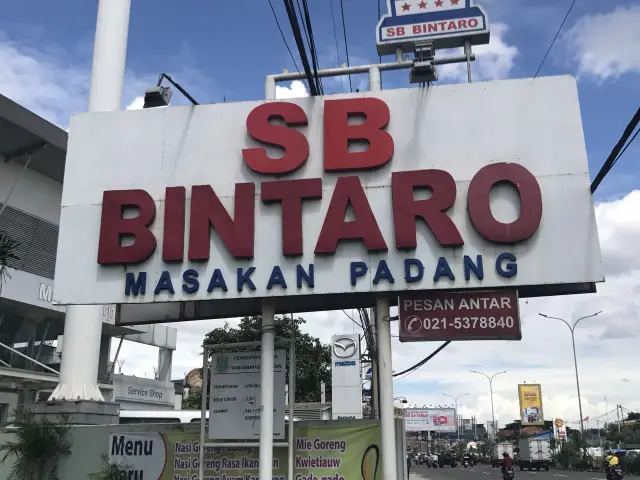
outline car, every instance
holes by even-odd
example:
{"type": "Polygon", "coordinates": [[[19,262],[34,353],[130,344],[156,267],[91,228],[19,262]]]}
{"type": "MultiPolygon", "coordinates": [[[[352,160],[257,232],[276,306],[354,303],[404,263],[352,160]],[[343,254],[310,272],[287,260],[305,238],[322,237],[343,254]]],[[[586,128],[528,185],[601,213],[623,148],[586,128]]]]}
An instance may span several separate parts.
{"type": "Polygon", "coordinates": [[[454,454],[450,452],[446,452],[441,454],[440,454],[438,463],[441,468],[445,466],[449,466],[453,468],[457,467],[457,463],[454,454]]]}

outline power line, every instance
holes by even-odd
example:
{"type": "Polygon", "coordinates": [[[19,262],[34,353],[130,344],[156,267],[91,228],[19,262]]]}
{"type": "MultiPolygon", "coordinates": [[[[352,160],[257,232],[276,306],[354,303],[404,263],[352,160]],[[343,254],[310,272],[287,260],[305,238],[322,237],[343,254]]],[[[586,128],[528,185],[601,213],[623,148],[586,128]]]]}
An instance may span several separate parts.
{"type": "Polygon", "coordinates": [[[617,161],[636,137],[637,133],[632,137],[628,144],[627,142],[640,122],[640,109],[639,107],[635,114],[625,129],[620,139],[615,146],[593,181],[591,185],[591,193],[593,194],[597,189],[605,177],[617,162],[617,161]]]}
{"type": "Polygon", "coordinates": [[[292,0],[283,0],[287,13],[297,47],[308,83],[309,91],[312,96],[318,96],[318,91],[311,69],[302,37],[298,20],[292,0]]]}
{"type": "Polygon", "coordinates": [[[315,79],[317,88],[320,94],[324,94],[322,82],[318,74],[319,64],[312,27],[311,17],[308,6],[307,0],[302,0],[304,9],[304,21],[306,24],[306,31],[308,28],[309,40],[309,46],[312,58],[315,79]]]}
{"type": "Polygon", "coordinates": [[[409,372],[413,372],[425,364],[451,343],[451,341],[447,341],[444,343],[428,356],[413,366],[401,372],[393,374],[393,377],[397,377],[409,372]]]}
{"type": "MultiPolygon", "coordinates": [[[[345,49],[347,65],[349,68],[350,63],[348,47],[346,27],[344,11],[343,0],[340,0],[340,6],[342,19],[343,33],[345,45],[345,49]]],[[[349,82],[350,92],[353,93],[353,91],[351,75],[349,75],[349,82]]]]}
{"type": "MultiPolygon", "coordinates": [[[[330,4],[334,36],[336,51],[338,66],[341,64],[340,59],[339,49],[338,42],[337,31],[335,19],[334,7],[333,0],[330,0],[330,4]]],[[[344,87],[343,76],[340,76],[341,89],[344,94],[344,87]]]]}
{"type": "MultiPolygon", "coordinates": [[[[289,53],[295,67],[298,73],[301,73],[300,69],[290,48],[277,17],[276,13],[271,0],[268,0],[269,5],[273,14],[276,24],[281,36],[286,48],[289,53]]],[[[307,82],[303,79],[306,88],[309,90],[307,82]]]]}
{"type": "Polygon", "coordinates": [[[534,76],[536,79],[557,39],[571,12],[577,0],[573,0],[562,22],[551,43],[547,51],[534,76]]]}
{"type": "Polygon", "coordinates": [[[359,323],[343,309],[342,308],[342,312],[357,326],[364,330],[364,327],[359,323]]]}

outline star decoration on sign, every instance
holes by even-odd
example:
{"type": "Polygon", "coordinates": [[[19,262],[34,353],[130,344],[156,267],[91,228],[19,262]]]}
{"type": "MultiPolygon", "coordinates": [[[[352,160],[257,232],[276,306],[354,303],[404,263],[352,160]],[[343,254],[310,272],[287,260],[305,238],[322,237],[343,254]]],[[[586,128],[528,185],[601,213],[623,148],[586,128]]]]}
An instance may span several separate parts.
{"type": "Polygon", "coordinates": [[[410,10],[410,6],[406,3],[403,5],[402,6],[402,10],[405,11],[406,11],[410,10]]]}
{"type": "Polygon", "coordinates": [[[421,10],[422,9],[426,9],[427,4],[426,3],[424,0],[422,1],[418,4],[421,10]]]}
{"type": "Polygon", "coordinates": [[[459,4],[459,0],[450,0],[452,5],[458,6],[457,5],[459,4]]]}
{"type": "Polygon", "coordinates": [[[443,5],[443,1],[441,0],[436,0],[435,5],[438,7],[442,7],[443,5]]]}

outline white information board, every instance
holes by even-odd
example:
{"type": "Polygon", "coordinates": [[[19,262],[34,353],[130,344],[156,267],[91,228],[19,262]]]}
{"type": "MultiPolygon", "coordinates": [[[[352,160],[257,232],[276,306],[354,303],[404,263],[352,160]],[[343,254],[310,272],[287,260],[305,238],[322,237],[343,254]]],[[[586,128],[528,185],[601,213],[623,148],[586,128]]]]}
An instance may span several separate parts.
{"type": "MultiPolygon", "coordinates": [[[[209,422],[208,437],[221,440],[257,439],[260,435],[261,397],[261,352],[237,352],[235,353],[221,353],[212,355],[209,410],[209,422]]],[[[274,439],[285,439],[285,387],[286,353],[283,349],[275,352],[274,376],[274,439]]]]}

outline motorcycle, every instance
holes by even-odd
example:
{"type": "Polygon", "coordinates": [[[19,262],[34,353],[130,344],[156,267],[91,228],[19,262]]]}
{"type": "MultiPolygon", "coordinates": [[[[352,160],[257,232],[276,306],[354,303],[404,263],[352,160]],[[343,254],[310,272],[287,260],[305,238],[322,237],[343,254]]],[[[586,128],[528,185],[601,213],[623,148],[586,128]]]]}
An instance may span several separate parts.
{"type": "Polygon", "coordinates": [[[463,464],[464,468],[467,468],[469,464],[469,463],[468,459],[464,458],[462,461],[462,466],[463,464]]]}
{"type": "Polygon", "coordinates": [[[513,468],[514,467],[508,467],[504,472],[502,476],[503,480],[514,480],[515,476],[515,472],[513,468]]]}
{"type": "Polygon", "coordinates": [[[619,465],[614,465],[616,466],[609,466],[605,468],[606,478],[608,480],[621,480],[625,477],[619,465]]]}

